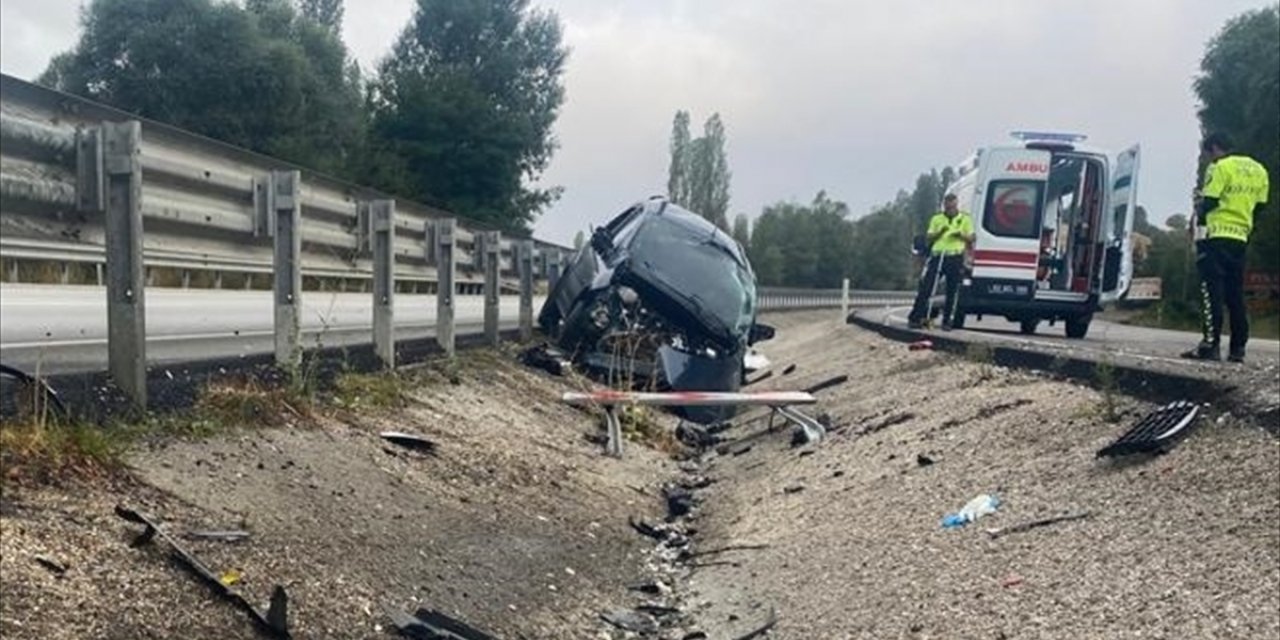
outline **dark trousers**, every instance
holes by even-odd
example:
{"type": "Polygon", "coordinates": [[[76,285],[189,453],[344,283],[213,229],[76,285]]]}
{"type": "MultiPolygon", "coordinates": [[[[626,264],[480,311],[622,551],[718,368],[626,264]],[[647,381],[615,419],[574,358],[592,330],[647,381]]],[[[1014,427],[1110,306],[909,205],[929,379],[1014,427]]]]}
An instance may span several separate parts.
{"type": "Polygon", "coordinates": [[[1201,318],[1204,344],[1219,345],[1222,331],[1224,305],[1230,316],[1230,350],[1234,352],[1243,351],[1248,340],[1248,325],[1243,286],[1247,244],[1241,241],[1219,238],[1198,241],[1196,262],[1201,281],[1201,318]]]}
{"type": "Polygon", "coordinates": [[[919,281],[917,295],[909,319],[912,323],[925,321],[929,300],[934,294],[939,277],[945,278],[945,298],[942,314],[943,324],[950,325],[956,308],[958,290],[963,272],[963,254],[942,256],[934,255],[929,258],[919,281]]]}

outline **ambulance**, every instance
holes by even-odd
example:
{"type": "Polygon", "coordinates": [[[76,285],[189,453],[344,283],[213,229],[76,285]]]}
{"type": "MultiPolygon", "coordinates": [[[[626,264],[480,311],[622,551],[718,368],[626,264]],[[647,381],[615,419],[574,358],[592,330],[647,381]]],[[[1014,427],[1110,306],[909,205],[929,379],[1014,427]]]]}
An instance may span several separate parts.
{"type": "Polygon", "coordinates": [[[966,277],[962,283],[953,327],[963,327],[966,316],[998,316],[1019,324],[1022,334],[1034,334],[1041,323],[1063,322],[1067,338],[1085,338],[1094,314],[1118,299],[1127,291],[1133,275],[1133,230],[1140,153],[1137,144],[1115,156],[1081,146],[1085,135],[1037,132],[1013,132],[1016,144],[982,148],[959,165],[956,180],[946,191],[957,196],[959,208],[973,216],[975,238],[966,257],[966,277]]]}

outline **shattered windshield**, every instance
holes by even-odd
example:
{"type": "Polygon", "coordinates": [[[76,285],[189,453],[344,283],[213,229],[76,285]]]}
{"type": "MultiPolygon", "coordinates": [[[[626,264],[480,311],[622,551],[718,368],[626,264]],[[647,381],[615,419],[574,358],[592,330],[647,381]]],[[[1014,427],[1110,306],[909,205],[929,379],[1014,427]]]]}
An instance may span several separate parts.
{"type": "Polygon", "coordinates": [[[731,241],[722,235],[687,224],[669,212],[649,219],[637,235],[630,249],[631,259],[696,308],[699,315],[711,317],[736,337],[748,331],[754,319],[756,296],[754,277],[731,241]]]}

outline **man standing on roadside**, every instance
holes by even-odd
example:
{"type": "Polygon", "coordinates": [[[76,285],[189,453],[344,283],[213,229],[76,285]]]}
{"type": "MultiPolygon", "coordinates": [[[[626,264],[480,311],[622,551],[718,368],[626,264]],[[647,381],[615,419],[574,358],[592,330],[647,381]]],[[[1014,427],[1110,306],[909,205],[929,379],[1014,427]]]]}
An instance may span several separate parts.
{"type": "Polygon", "coordinates": [[[1257,216],[1267,201],[1269,186],[1268,173],[1261,164],[1245,155],[1235,153],[1228,137],[1221,133],[1212,133],[1202,142],[1201,152],[1209,163],[1205,171],[1205,183],[1200,193],[1196,222],[1198,227],[1204,230],[1203,239],[1196,240],[1196,262],[1201,281],[1201,308],[1202,342],[1182,355],[1188,359],[1219,360],[1224,303],[1230,316],[1230,340],[1228,360],[1243,363],[1249,330],[1243,291],[1247,244],[1257,216]]]}
{"type": "Polygon", "coordinates": [[[956,194],[948,194],[943,198],[944,210],[935,214],[929,222],[926,238],[926,243],[930,249],[930,254],[918,286],[917,296],[908,319],[910,328],[922,328],[928,312],[928,303],[933,294],[940,274],[946,281],[944,306],[942,312],[942,330],[950,330],[957,303],[957,293],[963,271],[965,247],[974,240],[974,229],[969,213],[958,211],[956,194]]]}

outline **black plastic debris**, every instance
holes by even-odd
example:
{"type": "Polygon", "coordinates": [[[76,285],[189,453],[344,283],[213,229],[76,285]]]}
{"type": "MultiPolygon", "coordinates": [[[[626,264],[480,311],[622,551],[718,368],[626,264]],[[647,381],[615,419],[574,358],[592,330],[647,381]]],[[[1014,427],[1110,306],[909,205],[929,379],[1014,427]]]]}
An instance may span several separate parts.
{"type": "Polygon", "coordinates": [[[663,488],[663,494],[666,501],[669,522],[687,515],[692,511],[695,500],[692,492],[680,486],[668,485],[663,488]]]}
{"type": "Polygon", "coordinates": [[[1114,457],[1144,453],[1162,453],[1170,449],[1189,432],[1199,414],[1200,406],[1190,402],[1181,400],[1170,403],[1141,419],[1117,440],[1097,452],[1097,458],[1114,457]]]}
{"type": "Polygon", "coordinates": [[[380,437],[387,441],[402,447],[428,455],[435,455],[437,445],[432,441],[420,436],[401,432],[388,431],[380,433],[380,437]]]}
{"type": "Polygon", "coordinates": [[[935,463],[934,459],[924,454],[918,454],[916,458],[917,465],[922,467],[927,466],[933,465],[935,463]]]}
{"type": "Polygon", "coordinates": [[[34,557],[34,560],[43,567],[55,575],[59,577],[65,574],[67,570],[67,566],[63,563],[47,556],[42,555],[34,557]]]}
{"type": "Polygon", "coordinates": [[[706,448],[714,446],[722,440],[714,435],[705,427],[692,423],[681,421],[677,426],[675,433],[677,440],[689,447],[700,449],[706,448]]]}
{"type": "Polygon", "coordinates": [[[785,375],[789,375],[793,373],[797,370],[797,365],[791,364],[784,368],[782,373],[785,377],[785,375]]]}
{"type": "Polygon", "coordinates": [[[399,633],[403,636],[415,640],[498,640],[495,636],[438,611],[427,608],[419,608],[413,616],[385,605],[384,609],[399,633]]]}
{"type": "Polygon", "coordinates": [[[840,375],[822,381],[804,389],[805,392],[813,394],[826,389],[843,384],[848,381],[849,377],[848,375],[840,375]]]}
{"type": "Polygon", "coordinates": [[[556,376],[563,376],[571,369],[572,365],[566,354],[560,350],[545,344],[529,348],[521,353],[520,360],[524,365],[545,371],[556,376]]]}
{"type": "MultiPolygon", "coordinates": [[[[58,394],[46,381],[9,366],[0,364],[0,390],[4,390],[5,400],[12,401],[16,404],[25,401],[29,402],[34,400],[34,406],[27,408],[33,411],[47,411],[63,418],[69,415],[68,411],[58,394]],[[12,381],[12,385],[7,382],[12,381]]],[[[12,413],[18,413],[16,406],[12,413]]],[[[7,405],[8,401],[0,404],[7,405]]],[[[4,406],[6,410],[10,407],[4,406]]]]}
{"type": "Polygon", "coordinates": [[[182,546],[171,536],[162,530],[156,522],[137,511],[117,504],[115,511],[117,516],[132,523],[144,525],[146,529],[130,543],[130,547],[136,548],[149,544],[158,537],[169,545],[175,558],[217,593],[225,598],[248,615],[262,631],[275,638],[290,638],[287,619],[287,595],[282,586],[275,586],[266,612],[257,609],[237,590],[223,583],[218,576],[182,546]]]}
{"type": "Polygon", "coordinates": [[[745,387],[753,385],[773,377],[774,374],[773,371],[767,371],[755,379],[745,381],[742,387],[745,387]]]}
{"type": "Polygon", "coordinates": [[[658,622],[649,614],[634,610],[621,609],[602,613],[600,619],[622,630],[642,634],[656,634],[660,629],[658,622]]]}

